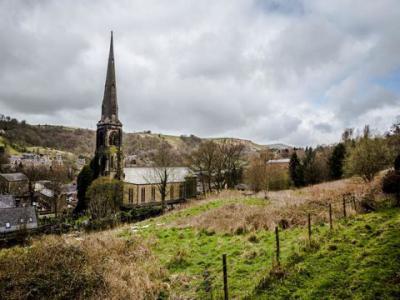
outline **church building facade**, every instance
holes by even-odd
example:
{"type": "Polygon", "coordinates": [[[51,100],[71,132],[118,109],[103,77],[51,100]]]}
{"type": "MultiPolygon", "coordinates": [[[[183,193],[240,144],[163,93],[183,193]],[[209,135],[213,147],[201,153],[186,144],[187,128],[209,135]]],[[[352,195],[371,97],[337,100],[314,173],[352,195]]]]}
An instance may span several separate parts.
{"type": "MultiPolygon", "coordinates": [[[[106,79],[100,120],[97,124],[95,162],[97,169],[96,176],[107,176],[111,178],[123,181],[124,192],[122,205],[126,207],[131,207],[141,205],[153,205],[158,203],[162,200],[158,188],[159,184],[157,177],[152,176],[152,171],[157,169],[156,167],[140,168],[124,168],[124,164],[122,146],[122,124],[118,117],[118,110],[114,55],[113,34],[111,31],[111,37],[106,79]]],[[[169,176],[166,189],[167,191],[166,203],[175,203],[187,198],[195,197],[197,191],[196,184],[196,178],[189,168],[179,167],[168,169],[169,176]]]]}
{"type": "Polygon", "coordinates": [[[113,42],[113,34],[111,31],[111,38],[109,54],[107,72],[102,107],[101,120],[97,123],[96,146],[95,160],[96,158],[99,169],[99,176],[109,176],[116,179],[122,180],[124,176],[123,171],[122,137],[122,124],[119,120],[118,115],[117,92],[116,85],[115,68],[113,42]]]}

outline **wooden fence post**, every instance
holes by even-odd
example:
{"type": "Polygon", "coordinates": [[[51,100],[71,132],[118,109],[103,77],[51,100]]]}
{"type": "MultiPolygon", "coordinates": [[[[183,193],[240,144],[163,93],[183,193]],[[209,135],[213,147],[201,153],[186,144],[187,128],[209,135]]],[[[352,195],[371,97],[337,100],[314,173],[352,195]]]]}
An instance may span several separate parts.
{"type": "Polygon", "coordinates": [[[311,215],[312,214],[308,213],[308,233],[309,243],[311,246],[311,232],[312,234],[311,229],[311,215]]]}
{"type": "Polygon", "coordinates": [[[203,276],[204,278],[204,286],[206,295],[208,295],[211,297],[208,299],[213,300],[212,282],[211,275],[206,266],[203,276]]]}
{"type": "Polygon", "coordinates": [[[277,263],[279,266],[280,262],[280,247],[279,234],[279,230],[277,225],[275,228],[276,245],[276,257],[277,263]]]}
{"type": "Polygon", "coordinates": [[[346,198],[344,194],[342,198],[343,198],[343,215],[345,219],[347,217],[346,208],[346,198]]]}
{"type": "Polygon", "coordinates": [[[332,205],[333,204],[329,203],[329,218],[330,230],[333,230],[332,213],[332,205]]]}
{"type": "Polygon", "coordinates": [[[223,260],[223,274],[224,292],[224,299],[227,300],[229,299],[228,294],[228,287],[227,272],[226,255],[227,254],[223,254],[222,258],[223,260]]]}

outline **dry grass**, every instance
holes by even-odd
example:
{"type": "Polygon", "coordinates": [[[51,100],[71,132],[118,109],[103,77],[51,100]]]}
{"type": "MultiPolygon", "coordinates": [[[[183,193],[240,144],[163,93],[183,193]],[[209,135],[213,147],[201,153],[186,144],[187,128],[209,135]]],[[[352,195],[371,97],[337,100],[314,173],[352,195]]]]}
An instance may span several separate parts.
{"type": "Polygon", "coordinates": [[[47,236],[34,241],[31,247],[6,249],[0,252],[0,299],[23,299],[43,297],[58,299],[81,299],[85,298],[102,299],[156,299],[161,292],[168,293],[169,286],[162,282],[166,275],[164,271],[154,263],[155,258],[144,243],[138,238],[117,238],[114,231],[109,231],[81,236],[47,236]]]}
{"type": "MultiPolygon", "coordinates": [[[[311,213],[313,223],[324,223],[328,222],[328,204],[332,203],[333,212],[334,218],[341,217],[343,213],[342,208],[342,195],[348,193],[354,194],[358,200],[379,184],[379,179],[369,185],[357,179],[347,179],[345,180],[335,181],[312,186],[300,189],[269,192],[268,197],[271,204],[264,206],[255,206],[238,203],[228,204],[212,210],[207,211],[199,215],[176,220],[172,225],[181,228],[188,227],[192,227],[213,232],[219,232],[235,234],[240,234],[261,229],[272,229],[278,224],[283,227],[298,226],[304,226],[307,221],[307,214],[311,213]]],[[[347,215],[354,214],[354,207],[349,203],[347,206],[347,215]]],[[[264,197],[263,192],[257,196],[264,197]]]]}

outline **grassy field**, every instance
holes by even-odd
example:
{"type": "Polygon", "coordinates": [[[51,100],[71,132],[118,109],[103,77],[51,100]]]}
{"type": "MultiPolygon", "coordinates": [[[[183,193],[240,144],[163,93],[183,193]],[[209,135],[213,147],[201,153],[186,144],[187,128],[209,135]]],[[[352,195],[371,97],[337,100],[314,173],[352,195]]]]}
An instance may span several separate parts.
{"type": "Polygon", "coordinates": [[[52,298],[71,297],[126,299],[209,299],[210,293],[206,291],[206,286],[211,285],[214,299],[222,298],[222,254],[227,254],[229,294],[231,299],[398,299],[400,295],[400,234],[398,230],[400,223],[400,210],[396,208],[385,208],[369,214],[357,214],[349,206],[347,220],[341,219],[340,204],[334,208],[334,230],[330,231],[327,219],[327,203],[335,203],[340,194],[350,190],[361,195],[366,190],[365,185],[358,182],[339,181],[303,189],[270,193],[267,201],[261,195],[248,198],[232,192],[199,201],[194,201],[164,215],[134,224],[125,225],[115,229],[91,234],[77,233],[57,237],[47,236],[33,241],[29,247],[16,247],[0,251],[0,298],[12,299],[27,298],[23,296],[33,289],[38,294],[49,286],[52,298]],[[272,228],[279,224],[289,228],[280,230],[281,254],[281,263],[278,267],[275,260],[275,236],[272,228]],[[312,241],[310,246],[305,225],[307,212],[312,212],[312,241]],[[68,293],[60,294],[59,287],[71,285],[71,279],[75,287],[68,293]]]}

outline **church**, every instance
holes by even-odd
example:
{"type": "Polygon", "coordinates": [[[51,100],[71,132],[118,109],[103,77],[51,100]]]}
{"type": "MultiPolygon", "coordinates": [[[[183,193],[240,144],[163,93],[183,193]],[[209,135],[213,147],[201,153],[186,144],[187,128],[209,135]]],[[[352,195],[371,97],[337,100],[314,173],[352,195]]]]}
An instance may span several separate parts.
{"type": "MultiPolygon", "coordinates": [[[[122,148],[122,124],[119,119],[118,114],[117,91],[115,69],[113,34],[111,31],[111,37],[104,93],[101,111],[101,117],[97,125],[95,158],[98,169],[98,176],[105,176],[123,181],[124,190],[123,203],[123,207],[132,207],[146,205],[152,205],[160,203],[161,198],[158,188],[160,179],[153,175],[157,169],[157,166],[141,168],[135,167],[124,167],[124,160],[122,148]]],[[[196,187],[196,177],[189,168],[183,167],[170,167],[168,170],[167,195],[165,200],[169,204],[178,203],[188,198],[195,197],[197,192],[196,187]]]]}

